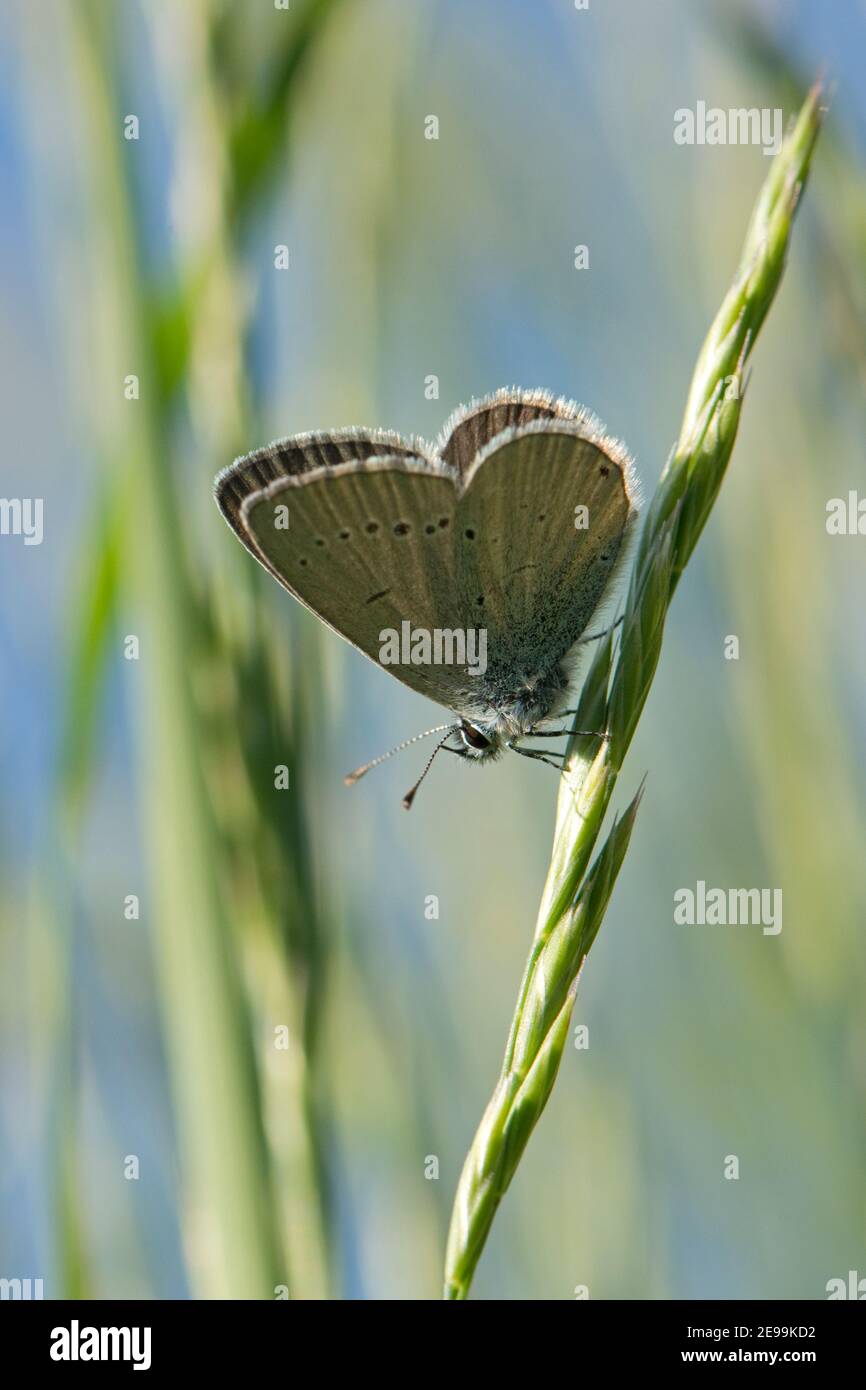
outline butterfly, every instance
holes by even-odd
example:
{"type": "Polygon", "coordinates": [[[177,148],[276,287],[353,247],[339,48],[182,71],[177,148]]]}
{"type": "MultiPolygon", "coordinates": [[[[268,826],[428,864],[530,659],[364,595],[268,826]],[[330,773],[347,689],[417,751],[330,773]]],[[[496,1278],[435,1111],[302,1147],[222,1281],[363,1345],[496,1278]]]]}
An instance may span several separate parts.
{"type": "MultiPolygon", "coordinates": [[[[433,733],[444,733],[404,803],[407,809],[440,747],[478,764],[496,759],[505,749],[550,762],[549,757],[520,743],[528,737],[550,737],[543,725],[566,714],[571,655],[578,645],[602,634],[586,635],[587,626],[612,586],[638,512],[638,486],[629,454],[588,411],[545,391],[505,389],[456,409],[434,445],[386,431],[357,429],[301,434],[271,444],[239,459],[219,474],[214,485],[217,506],[243,545],[276,580],[329,627],[408,686],[453,711],[455,720],[405,741],[399,749],[433,733]]],[[[346,777],[349,785],[398,749],[393,749],[346,777]]]]}

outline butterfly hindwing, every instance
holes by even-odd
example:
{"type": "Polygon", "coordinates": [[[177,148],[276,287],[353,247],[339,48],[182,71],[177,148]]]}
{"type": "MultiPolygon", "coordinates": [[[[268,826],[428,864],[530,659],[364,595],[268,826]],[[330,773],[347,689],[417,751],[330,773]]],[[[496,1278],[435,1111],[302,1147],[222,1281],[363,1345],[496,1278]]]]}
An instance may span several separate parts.
{"type": "Polygon", "coordinates": [[[561,660],[586,629],[615,569],[623,541],[635,513],[624,455],[583,421],[538,421],[492,441],[465,476],[465,492],[459,508],[460,562],[457,566],[463,615],[484,613],[491,678],[497,684],[513,675],[529,677],[561,660]]]}
{"type": "Polygon", "coordinates": [[[549,392],[537,390],[506,389],[457,409],[447,423],[440,439],[439,453],[444,463],[463,478],[484,448],[505,431],[515,431],[538,419],[575,418],[575,409],[568,401],[554,399],[549,392]]]}

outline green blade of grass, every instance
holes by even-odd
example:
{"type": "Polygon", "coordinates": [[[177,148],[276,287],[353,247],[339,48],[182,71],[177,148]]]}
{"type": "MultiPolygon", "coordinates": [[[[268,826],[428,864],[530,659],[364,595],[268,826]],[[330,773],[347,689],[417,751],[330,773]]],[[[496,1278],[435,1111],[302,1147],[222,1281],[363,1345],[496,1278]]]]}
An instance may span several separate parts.
{"type": "Polygon", "coordinates": [[[609,642],[597,655],[581,698],[578,727],[607,729],[609,738],[592,754],[585,738],[571,737],[561,785],[552,858],[533,943],[517,1003],[500,1079],[467,1157],[457,1188],[445,1262],[444,1299],[465,1300],[498,1205],[548,1099],[562,1054],[581,966],[599,929],[628,844],[638,802],[636,796],[623,819],[615,823],[600,854],[590,862],[616,781],[650,688],[660,652],[666,614],[680,576],[696,544],[719,489],[734,445],[743,401],[743,370],[781,279],[796,210],[821,125],[820,85],[813,87],[771,167],[749,225],[739,269],[698,357],[677,445],[650,506],[633,567],[617,658],[612,666],[609,642]]]}
{"type": "MultiPolygon", "coordinates": [[[[155,396],[158,373],[149,358],[146,304],[122,131],[122,111],[113,88],[112,18],[110,8],[88,2],[77,9],[77,51],[103,217],[103,276],[115,307],[118,382],[133,369],[141,380],[141,399],[129,403],[123,436],[123,462],[137,479],[135,523],[129,530],[127,561],[139,606],[141,767],[154,889],[145,909],[153,925],[182,1156],[187,1248],[193,1287],[201,1297],[273,1298],[275,1285],[289,1282],[278,1238],[262,1124],[250,1021],[220,891],[221,861],[201,764],[198,715],[190,686],[189,663],[196,636],[195,600],[189,586],[177,506],[167,465],[169,450],[155,396]]],[[[107,396],[116,383],[104,382],[107,396]]]]}

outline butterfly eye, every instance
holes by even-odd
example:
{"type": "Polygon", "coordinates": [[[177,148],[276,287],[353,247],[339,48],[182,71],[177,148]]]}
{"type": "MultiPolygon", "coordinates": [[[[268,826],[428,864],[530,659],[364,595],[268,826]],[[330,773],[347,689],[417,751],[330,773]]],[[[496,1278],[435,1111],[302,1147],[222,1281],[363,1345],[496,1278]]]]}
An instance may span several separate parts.
{"type": "Polygon", "coordinates": [[[464,722],[461,726],[460,731],[463,738],[467,745],[479,751],[485,749],[489,746],[490,740],[479,730],[473,726],[464,722]]]}

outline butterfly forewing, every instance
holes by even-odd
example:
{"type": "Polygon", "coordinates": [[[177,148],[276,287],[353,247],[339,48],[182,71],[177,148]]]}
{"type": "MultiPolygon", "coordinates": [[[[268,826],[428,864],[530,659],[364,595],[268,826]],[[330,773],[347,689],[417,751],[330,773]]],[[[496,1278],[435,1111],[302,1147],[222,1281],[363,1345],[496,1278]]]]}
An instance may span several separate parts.
{"type": "Polygon", "coordinates": [[[349,463],[362,464],[372,458],[384,456],[420,461],[420,455],[412,443],[391,432],[378,430],[368,431],[350,429],[331,433],[319,432],[296,436],[275,442],[237,460],[217,476],[214,487],[215,496],[221,512],[240,540],[284,587],[291,589],[284,575],[262,555],[242,518],[242,508],[247,499],[282,480],[301,479],[314,473],[318,475],[349,463]]]}
{"type": "MultiPolygon", "coordinates": [[[[245,500],[242,519],[268,567],[278,571],[291,591],[333,628],[371,658],[379,661],[386,633],[399,632],[407,621],[413,633],[461,627],[455,557],[457,494],[452,478],[429,464],[388,458],[314,474],[304,480],[284,479],[245,500]]],[[[436,665],[402,661],[395,663],[386,655],[387,669],[412,688],[454,709],[465,701],[474,681],[464,664],[436,665]]]]}

